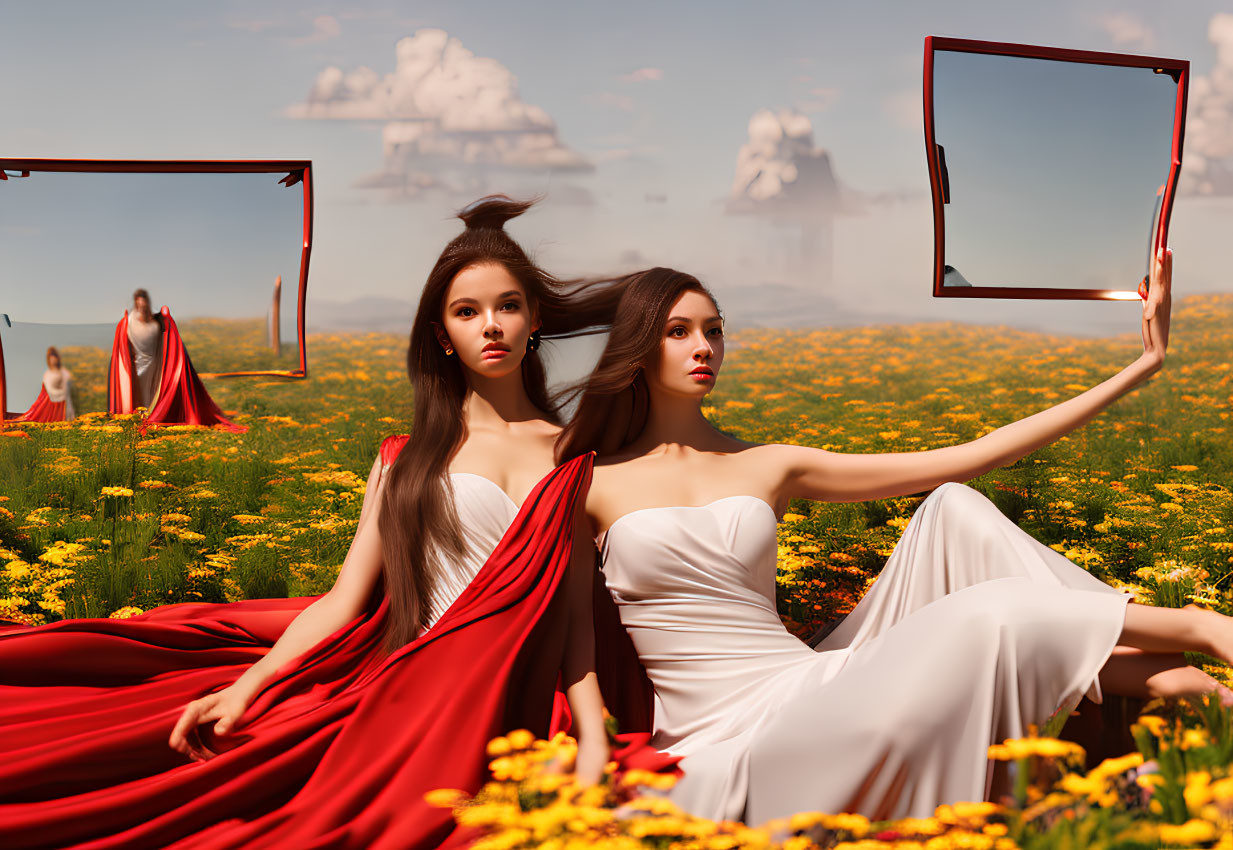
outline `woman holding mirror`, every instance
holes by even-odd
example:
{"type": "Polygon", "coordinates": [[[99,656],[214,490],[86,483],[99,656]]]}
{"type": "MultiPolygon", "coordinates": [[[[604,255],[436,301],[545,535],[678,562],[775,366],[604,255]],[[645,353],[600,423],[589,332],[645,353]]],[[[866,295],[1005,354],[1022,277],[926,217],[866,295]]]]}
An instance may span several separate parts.
{"type": "Polygon", "coordinates": [[[460,214],[467,227],[443,252],[426,283],[411,333],[408,366],[416,400],[412,434],[385,440],[371,469],[356,533],[334,587],[318,599],[258,600],[227,605],[173,605],[124,621],[70,621],[0,634],[0,668],[13,684],[39,684],[40,688],[8,688],[0,710],[0,746],[23,757],[0,759],[0,840],[5,847],[77,842],[100,837],[150,847],[190,836],[195,846],[235,847],[259,840],[281,846],[435,847],[455,829],[449,810],[429,807],[423,793],[442,786],[476,792],[486,777],[486,741],[515,727],[549,732],[559,672],[579,741],[577,772],[586,782],[598,779],[609,755],[594,667],[591,625],[593,543],[573,510],[590,482],[590,456],[553,469],[553,448],[559,429],[538,352],[540,335],[567,334],[608,320],[615,297],[601,287],[564,288],[528,258],[502,227],[530,205],[498,197],[483,200],[460,214]],[[81,657],[90,657],[97,695],[80,697],[81,657]],[[58,693],[70,710],[56,715],[58,693]]]}
{"type": "Polygon", "coordinates": [[[1161,255],[1141,322],[1144,352],[1118,375],[1074,398],[965,444],[915,453],[839,454],[802,446],[749,444],[720,433],[703,416],[700,402],[714,386],[723,357],[722,319],[712,295],[692,276],[657,268],[629,277],[603,354],[558,445],[560,460],[599,451],[586,511],[601,541],[605,579],[656,693],[654,745],[682,758],[684,777],[671,796],[693,814],[758,822],[800,811],[861,812],[873,818],[929,815],[939,803],[981,799],[988,794],[986,748],[1104,688],[1137,697],[1218,692],[1227,703],[1233,694],[1184,660],[1183,651],[1200,651],[1233,662],[1233,620],[1210,611],[1161,609],[1135,604],[1018,529],[977,492],[957,484],[1015,460],[1079,427],[1160,370],[1167,345],[1172,257],[1161,255]],[[840,628],[813,649],[786,631],[775,607],[776,518],[793,498],[859,502],[931,490],[877,582],[840,628]]]}
{"type": "Polygon", "coordinates": [[[144,422],[152,424],[185,424],[220,427],[234,431],[248,430],[229,421],[210,396],[192,364],[175,322],[165,305],[157,316],[151,312],[151,301],[147,290],[140,288],[133,293],[133,310],[127,312],[117,325],[108,372],[108,411],[113,414],[129,414],[139,407],[147,408],[144,422]]]}
{"type": "Polygon", "coordinates": [[[59,351],[53,345],[47,349],[46,356],[47,368],[43,375],[39,395],[27,411],[14,418],[15,421],[36,422],[47,422],[70,421],[75,418],[75,410],[72,397],[73,387],[71,372],[62,365],[59,351]]]}

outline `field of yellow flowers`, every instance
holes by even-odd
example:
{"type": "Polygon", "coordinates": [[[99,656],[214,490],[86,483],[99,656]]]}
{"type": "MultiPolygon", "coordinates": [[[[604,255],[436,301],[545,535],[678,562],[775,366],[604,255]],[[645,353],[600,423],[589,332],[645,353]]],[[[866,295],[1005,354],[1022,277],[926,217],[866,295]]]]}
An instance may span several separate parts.
{"type": "MultiPolygon", "coordinates": [[[[71,423],[0,428],[0,618],[35,624],[67,617],[125,617],[161,604],[322,593],[333,582],[357,523],[366,475],[383,436],[407,431],[412,402],[404,369],[405,339],[387,334],[310,336],[310,379],[208,379],[210,393],[247,434],[172,426],[141,432],[135,419],[90,413],[71,423]]],[[[1233,422],[1233,296],[1201,296],[1176,303],[1169,359],[1162,374],[1079,431],[1011,466],[971,482],[1027,531],[1110,583],[1160,605],[1200,604],[1233,613],[1233,422]]],[[[850,452],[915,451],[967,440],[1087,389],[1133,360],[1141,346],[1136,333],[1110,340],[1057,337],[1002,328],[926,324],[809,331],[750,330],[731,334],[723,374],[706,412],[722,428],[745,439],[797,443],[850,452]]],[[[613,846],[868,846],[870,840],[915,842],[914,846],[1033,846],[1025,823],[1106,824],[1139,837],[1103,846],[1210,846],[1217,840],[1195,825],[1189,833],[1134,832],[1139,821],[1106,802],[1111,788],[1135,768],[1119,765],[1105,777],[1062,771],[1021,803],[1039,808],[991,815],[970,831],[974,810],[954,810],[908,832],[848,828],[857,821],[810,821],[807,826],[745,834],[711,824],[694,832],[630,835],[613,846]],[[1070,793],[1061,809],[1041,807],[1055,793],[1070,793]]],[[[780,529],[779,609],[789,628],[802,635],[850,609],[876,576],[921,497],[848,505],[797,502],[780,529]]],[[[1150,762],[1152,745],[1175,754],[1200,753],[1172,770],[1169,808],[1150,814],[1181,827],[1194,818],[1227,828],[1233,804],[1228,768],[1233,750],[1227,715],[1213,709],[1163,718],[1142,742],[1150,762]]],[[[78,409],[105,408],[105,363],[71,360],[80,390],[78,409]]],[[[1068,846],[1097,846],[1079,831],[1068,846]]],[[[631,805],[613,798],[598,802],[600,809],[631,805]]],[[[508,846],[533,846],[499,831],[508,846]]]]}

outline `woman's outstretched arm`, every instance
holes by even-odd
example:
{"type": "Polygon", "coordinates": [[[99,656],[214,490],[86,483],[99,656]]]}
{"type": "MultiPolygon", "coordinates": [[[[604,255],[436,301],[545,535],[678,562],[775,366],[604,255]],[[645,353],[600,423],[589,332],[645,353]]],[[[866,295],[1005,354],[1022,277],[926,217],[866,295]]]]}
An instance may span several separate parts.
{"type": "Polygon", "coordinates": [[[583,504],[576,507],[572,554],[568,577],[569,620],[562,674],[578,743],[578,750],[575,772],[580,783],[592,785],[600,780],[609,757],[609,749],[603,715],[604,706],[596,672],[593,612],[593,579],[596,566],[596,552],[583,504]]]}
{"type": "Polygon", "coordinates": [[[278,670],[360,615],[375,585],[382,566],[378,518],[383,479],[381,457],[377,458],[369,475],[357,530],[338,577],[331,589],[297,615],[266,655],[252,665],[229,687],[188,703],[168,739],[171,747],[195,759],[203,759],[215,755],[200,744],[194,731],[199,725],[213,722],[215,735],[230,733],[251,702],[278,670]]]}
{"type": "Polygon", "coordinates": [[[1009,464],[1087,423],[1117,399],[1139,386],[1162,368],[1167,346],[1171,305],[1172,252],[1162,252],[1154,265],[1149,296],[1144,302],[1141,330],[1145,351],[1118,374],[1078,396],[1000,428],[971,442],[922,452],[866,454],[835,453],[801,446],[764,446],[754,450],[773,459],[782,476],[781,495],[830,501],[859,501],[899,496],[931,489],[947,481],[964,481],[1009,464]]]}

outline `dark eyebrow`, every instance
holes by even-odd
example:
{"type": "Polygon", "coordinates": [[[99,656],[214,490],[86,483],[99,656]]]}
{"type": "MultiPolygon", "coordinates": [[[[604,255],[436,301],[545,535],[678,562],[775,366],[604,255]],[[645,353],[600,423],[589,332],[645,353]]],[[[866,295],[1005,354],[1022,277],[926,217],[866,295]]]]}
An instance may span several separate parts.
{"type": "MultiPolygon", "coordinates": [[[[686,324],[690,324],[693,320],[686,317],[674,316],[668,318],[667,323],[680,322],[686,324]]],[[[722,323],[723,320],[721,316],[712,316],[702,320],[703,324],[714,322],[718,322],[722,323]]]]}
{"type": "MultiPolygon", "coordinates": [[[[468,303],[474,304],[479,302],[475,299],[467,297],[462,297],[455,300],[448,305],[446,309],[452,309],[459,304],[468,303]]],[[[497,300],[501,300],[512,297],[522,297],[523,293],[517,290],[509,290],[499,295],[497,300]]]]}

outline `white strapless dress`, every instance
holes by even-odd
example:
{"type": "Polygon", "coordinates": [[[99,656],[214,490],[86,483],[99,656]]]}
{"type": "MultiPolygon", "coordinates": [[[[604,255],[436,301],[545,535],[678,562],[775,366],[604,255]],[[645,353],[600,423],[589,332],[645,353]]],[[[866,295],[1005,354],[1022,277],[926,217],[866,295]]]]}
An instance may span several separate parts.
{"type": "Polygon", "coordinates": [[[150,322],[143,322],[133,313],[129,313],[128,330],[128,339],[130,344],[135,380],[134,406],[153,407],[160,384],[162,369],[162,326],[157,318],[152,318],[150,322]]]}
{"type": "Polygon", "coordinates": [[[850,615],[814,649],[787,632],[775,610],[776,516],[770,505],[753,496],[734,496],[699,506],[636,510],[612,523],[603,544],[605,580],[655,690],[655,746],[682,757],[684,775],[670,795],[686,811],[713,819],[742,819],[755,824],[801,811],[858,812],[877,818],[931,815],[938,804],[983,799],[989,792],[986,747],[1076,704],[1085,692],[1099,701],[1098,673],[1117,643],[1128,599],[1019,529],[979,493],[960,484],[947,484],[935,490],[917,511],[878,580],[850,615]]]}
{"type": "Polygon", "coordinates": [[[454,472],[449,474],[456,510],[464,536],[465,552],[463,558],[447,558],[438,583],[429,600],[429,629],[443,615],[473,579],[495,549],[517,516],[519,508],[502,488],[490,479],[473,473],[454,472]]]}

